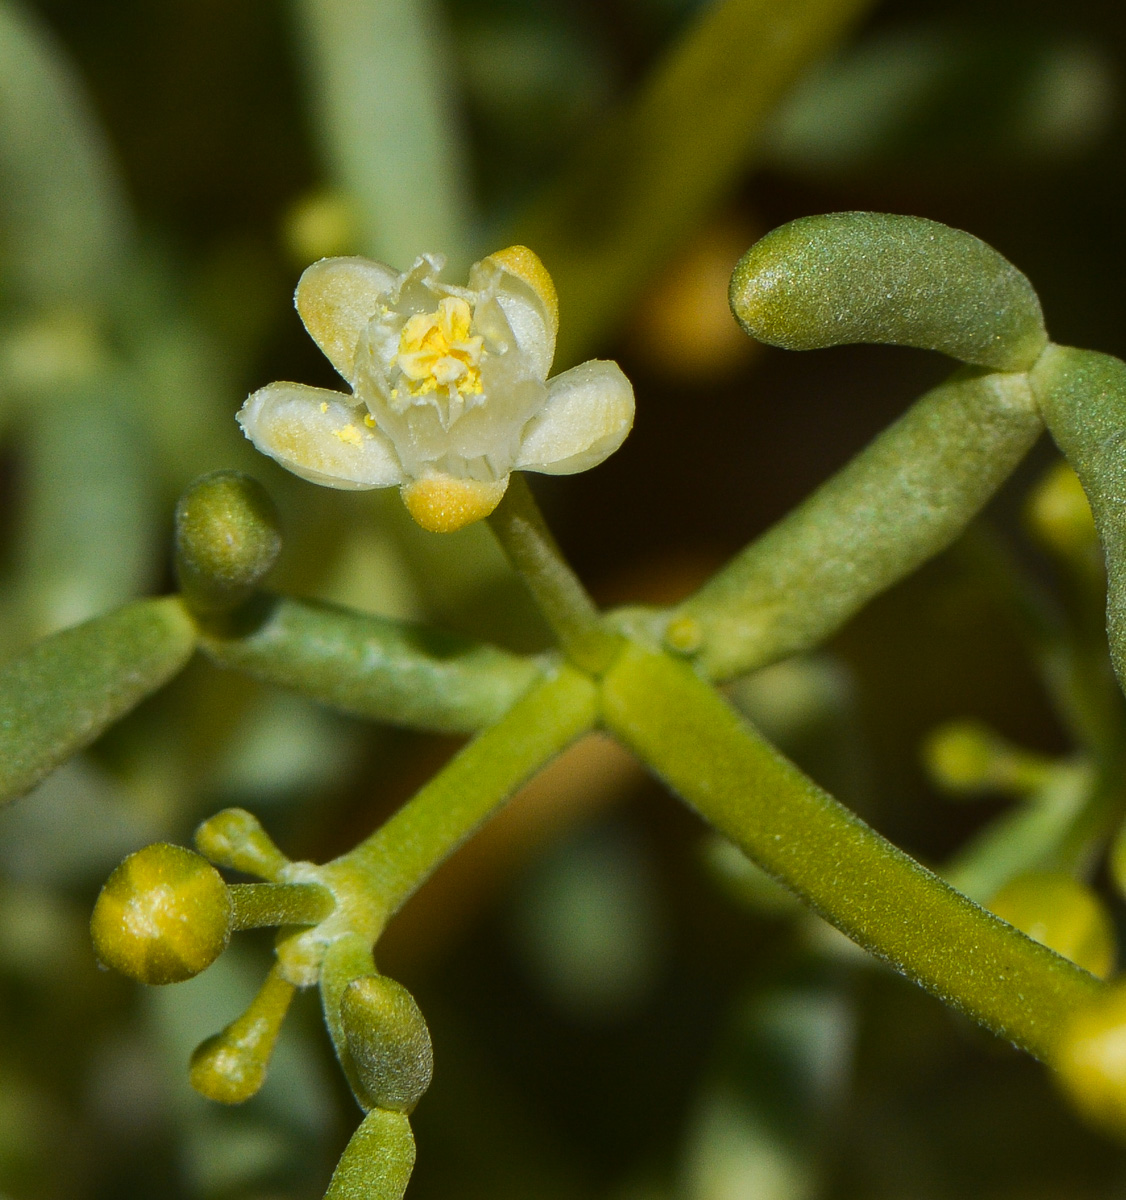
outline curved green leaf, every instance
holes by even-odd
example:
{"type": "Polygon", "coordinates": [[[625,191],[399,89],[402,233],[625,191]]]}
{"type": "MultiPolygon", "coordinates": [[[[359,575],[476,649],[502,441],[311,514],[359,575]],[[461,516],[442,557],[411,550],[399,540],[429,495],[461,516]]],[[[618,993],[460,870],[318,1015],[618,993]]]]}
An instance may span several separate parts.
{"type": "Polygon", "coordinates": [[[729,678],[821,643],[867,602],[950,544],[1002,483],[1033,443],[1042,427],[1026,377],[965,368],[926,395],[829,481],[743,552],[673,614],[674,623],[691,631],[698,663],[711,678],[729,678]]]}
{"type": "Polygon", "coordinates": [[[1048,429],[1077,474],[1090,503],[1105,556],[1107,572],[1107,625],[1112,660],[1120,682],[1126,689],[1126,363],[1110,355],[1078,349],[1052,346],[1044,355],[1030,379],[1048,429]]]}
{"type": "Polygon", "coordinates": [[[123,195],[111,165],[105,141],[72,68],[56,48],[48,32],[21,5],[5,0],[0,5],[0,264],[4,290],[37,304],[75,303],[106,293],[112,270],[119,265],[126,238],[127,220],[123,195]]]}
{"type": "Polygon", "coordinates": [[[195,628],[176,597],[141,601],[42,640],[21,656],[0,667],[0,802],[24,794],[59,764],[94,740],[108,727],[170,679],[185,665],[196,644],[195,628]]]}
{"type": "Polygon", "coordinates": [[[298,12],[312,67],[311,85],[331,168],[358,208],[361,224],[359,249],[404,270],[422,252],[440,252],[451,258],[453,268],[467,267],[467,185],[450,92],[451,66],[443,60],[439,14],[429,0],[299,0],[298,12]]]}
{"type": "Polygon", "coordinates": [[[926,219],[878,213],[850,212],[800,218],[772,231],[747,251],[733,274],[730,292],[731,307],[747,333],[759,340],[796,351],[859,342],[891,343],[941,351],[966,363],[1006,371],[1027,370],[1048,343],[1039,301],[1028,279],[992,248],[972,235],[926,219]]]}

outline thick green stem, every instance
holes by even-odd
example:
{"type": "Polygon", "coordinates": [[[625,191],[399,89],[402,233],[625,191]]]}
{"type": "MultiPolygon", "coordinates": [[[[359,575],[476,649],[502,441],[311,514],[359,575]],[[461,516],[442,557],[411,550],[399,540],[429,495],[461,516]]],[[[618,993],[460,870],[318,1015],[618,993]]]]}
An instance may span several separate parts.
{"type": "Polygon", "coordinates": [[[530,690],[499,723],[473,740],[405,806],[380,829],[337,862],[358,869],[366,878],[366,885],[387,915],[391,915],[472,832],[534,773],[577,738],[597,723],[597,687],[589,678],[564,665],[553,676],[530,690]]]}
{"type": "Polygon", "coordinates": [[[489,518],[489,523],[511,563],[526,583],[568,658],[584,671],[597,674],[607,667],[617,651],[619,639],[602,627],[597,607],[570,567],[547,526],[523,475],[514,472],[503,501],[489,518]]]}
{"type": "Polygon", "coordinates": [[[849,937],[951,1006],[1042,1059],[1050,1053],[1065,1019],[1102,986],[1092,976],[985,911],[880,836],[813,783],[753,731],[690,668],[665,656],[630,646],[602,680],[604,722],[700,814],[849,937]]]}
{"type": "Polygon", "coordinates": [[[950,544],[995,492],[1031,446],[1042,427],[1026,376],[965,368],[924,396],[903,416],[807,500],[755,542],[675,612],[669,631],[670,645],[683,638],[686,651],[697,651],[697,663],[712,679],[728,678],[820,644],[866,603],[950,544]]]}

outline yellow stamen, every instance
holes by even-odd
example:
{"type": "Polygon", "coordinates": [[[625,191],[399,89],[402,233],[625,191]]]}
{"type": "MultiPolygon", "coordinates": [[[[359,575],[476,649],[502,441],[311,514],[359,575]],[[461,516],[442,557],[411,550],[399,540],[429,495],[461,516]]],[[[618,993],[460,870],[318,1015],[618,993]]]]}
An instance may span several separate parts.
{"type": "Polygon", "coordinates": [[[459,297],[443,297],[436,312],[416,314],[408,319],[401,332],[396,364],[410,382],[409,388],[412,395],[423,395],[443,388],[465,394],[481,393],[480,364],[483,348],[483,337],[470,335],[472,312],[467,302],[459,297]]]}

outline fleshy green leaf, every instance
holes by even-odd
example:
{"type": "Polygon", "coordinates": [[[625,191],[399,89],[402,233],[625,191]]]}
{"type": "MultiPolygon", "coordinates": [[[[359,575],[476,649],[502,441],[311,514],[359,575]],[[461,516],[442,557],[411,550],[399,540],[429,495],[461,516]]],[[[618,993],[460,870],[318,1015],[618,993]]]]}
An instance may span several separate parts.
{"type": "Polygon", "coordinates": [[[730,296],[733,311],[749,336],[795,351],[859,342],[891,343],[940,351],[970,364],[1006,371],[1028,370],[1048,342],[1039,301],[1028,279],[998,253],[975,236],[923,218],[876,213],[848,212],[801,218],[772,231],[752,247],[740,261],[732,277],[730,296]]]}
{"type": "Polygon", "coordinates": [[[1042,427],[1028,384],[1023,376],[985,373],[968,367],[921,398],[909,411],[802,504],[751,545],[677,610],[668,633],[692,634],[684,652],[698,652],[698,662],[712,678],[728,678],[820,644],[864,604],[950,544],[998,488],[1034,442],[1042,427]]]}
{"type": "Polygon", "coordinates": [[[601,688],[605,723],[705,819],[850,938],[948,1004],[1042,1059],[1051,1053],[1073,1011],[1099,994],[1099,981],[983,910],[885,839],[822,790],[751,729],[688,665],[630,646],[606,675],[601,688]]]}
{"type": "Polygon", "coordinates": [[[1091,351],[1052,346],[1030,378],[1048,429],[1078,476],[1089,501],[1104,551],[1107,573],[1107,622],[1112,660],[1120,682],[1126,689],[1126,363],[1116,357],[1091,351]]]}
{"type": "Polygon", "coordinates": [[[540,663],[454,635],[328,605],[270,597],[247,619],[256,622],[245,634],[233,629],[227,637],[211,631],[203,637],[202,648],[220,665],[239,669],[261,680],[296,690],[345,712],[411,727],[454,732],[471,732],[496,722],[541,673],[540,663]]]}
{"type": "Polygon", "coordinates": [[[108,727],[182,669],[195,647],[196,631],[177,598],[164,598],[138,602],[43,640],[21,656],[0,667],[0,800],[8,800],[25,793],[60,763],[95,740],[108,727]]]}
{"type": "Polygon", "coordinates": [[[53,633],[121,605],[146,592],[156,581],[160,548],[154,521],[152,459],[146,448],[144,429],[132,415],[133,382],[125,372],[106,370],[59,388],[53,395],[38,395],[36,406],[28,413],[26,440],[29,453],[28,501],[18,533],[16,603],[22,630],[32,638],[53,633]]]}
{"type": "Polygon", "coordinates": [[[32,303],[47,304],[84,301],[105,290],[110,272],[118,265],[125,240],[126,222],[123,198],[109,162],[106,145],[71,66],[58,51],[47,31],[18,4],[5,0],[0,5],[0,259],[3,288],[32,303]]]}

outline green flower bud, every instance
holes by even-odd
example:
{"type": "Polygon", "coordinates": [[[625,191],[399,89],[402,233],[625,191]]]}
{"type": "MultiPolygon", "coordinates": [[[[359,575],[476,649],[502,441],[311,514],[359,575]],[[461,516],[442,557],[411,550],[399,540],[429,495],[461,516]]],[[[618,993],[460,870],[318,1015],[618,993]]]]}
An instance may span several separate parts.
{"type": "Polygon", "coordinates": [[[274,843],[254,815],[241,808],[230,808],[217,813],[197,827],[193,840],[198,851],[216,865],[271,880],[288,864],[289,860],[274,843]]]}
{"type": "Polygon", "coordinates": [[[409,1114],[430,1085],[433,1069],[433,1057],[430,1036],[424,1019],[414,999],[404,987],[387,977],[368,975],[355,980],[345,989],[341,1002],[341,1019],[347,1044],[363,1088],[374,1105],[380,1108],[409,1114]]]}
{"type": "Polygon", "coordinates": [[[268,1065],[295,989],[292,984],[283,979],[275,966],[269,974],[262,988],[243,1014],[218,1034],[205,1040],[192,1055],[189,1076],[192,1087],[206,1098],[225,1104],[239,1104],[252,1097],[264,1083],[268,1065]]]}
{"type": "Polygon", "coordinates": [[[324,1200],[401,1200],[406,1190],[415,1161],[415,1146],[407,1115],[374,1107],[366,1116],[350,1140],[334,1172],[324,1200]]]}
{"type": "Polygon", "coordinates": [[[936,785],[950,792],[968,794],[989,791],[999,791],[1020,794],[1032,791],[1044,783],[1053,765],[1051,759],[1029,753],[1013,746],[980,722],[968,720],[950,722],[933,731],[924,743],[923,758],[927,771],[936,785]]]}
{"type": "Polygon", "coordinates": [[[91,934],[99,961],[144,984],[166,984],[190,979],[211,964],[226,947],[231,932],[233,913],[228,887],[214,867],[190,850],[159,842],[128,856],[112,873],[98,897],[91,920],[91,934]]]}
{"type": "Polygon", "coordinates": [[[863,342],[899,344],[940,351],[969,364],[1007,371],[1028,370],[1048,343],[1039,301],[1027,278],[991,247],[970,234],[923,218],[867,212],[845,212],[797,219],[771,232],[748,250],[735,269],[729,294],[732,311],[747,333],[761,341],[797,350],[863,342]]]}
{"type": "Polygon", "coordinates": [[[999,891],[988,904],[994,913],[1031,937],[1101,978],[1105,978],[1113,968],[1116,952],[1113,922],[1099,899],[1091,889],[1067,875],[1049,872],[1030,872],[1014,879],[999,891]]]}
{"type": "Polygon", "coordinates": [[[1067,1024],[1052,1055],[1052,1063],[1062,1088],[1074,1104],[1091,1122],[1120,1137],[1126,1136],[1126,986],[1116,985],[1108,988],[1091,1003],[1078,1011],[1067,1024]]]}
{"type": "Polygon", "coordinates": [[[247,600],[273,565],[282,547],[276,510],[270,497],[258,482],[238,471],[216,471],[193,482],[181,497],[176,508],[176,570],[185,600],[195,612],[208,617],[232,610],[247,600]]]}
{"type": "Polygon", "coordinates": [[[1060,461],[1050,468],[1030,495],[1027,510],[1028,522],[1033,532],[1045,546],[1066,559],[1078,554],[1089,555],[1098,551],[1098,537],[1091,507],[1077,475],[1068,462],[1060,461]]]}

